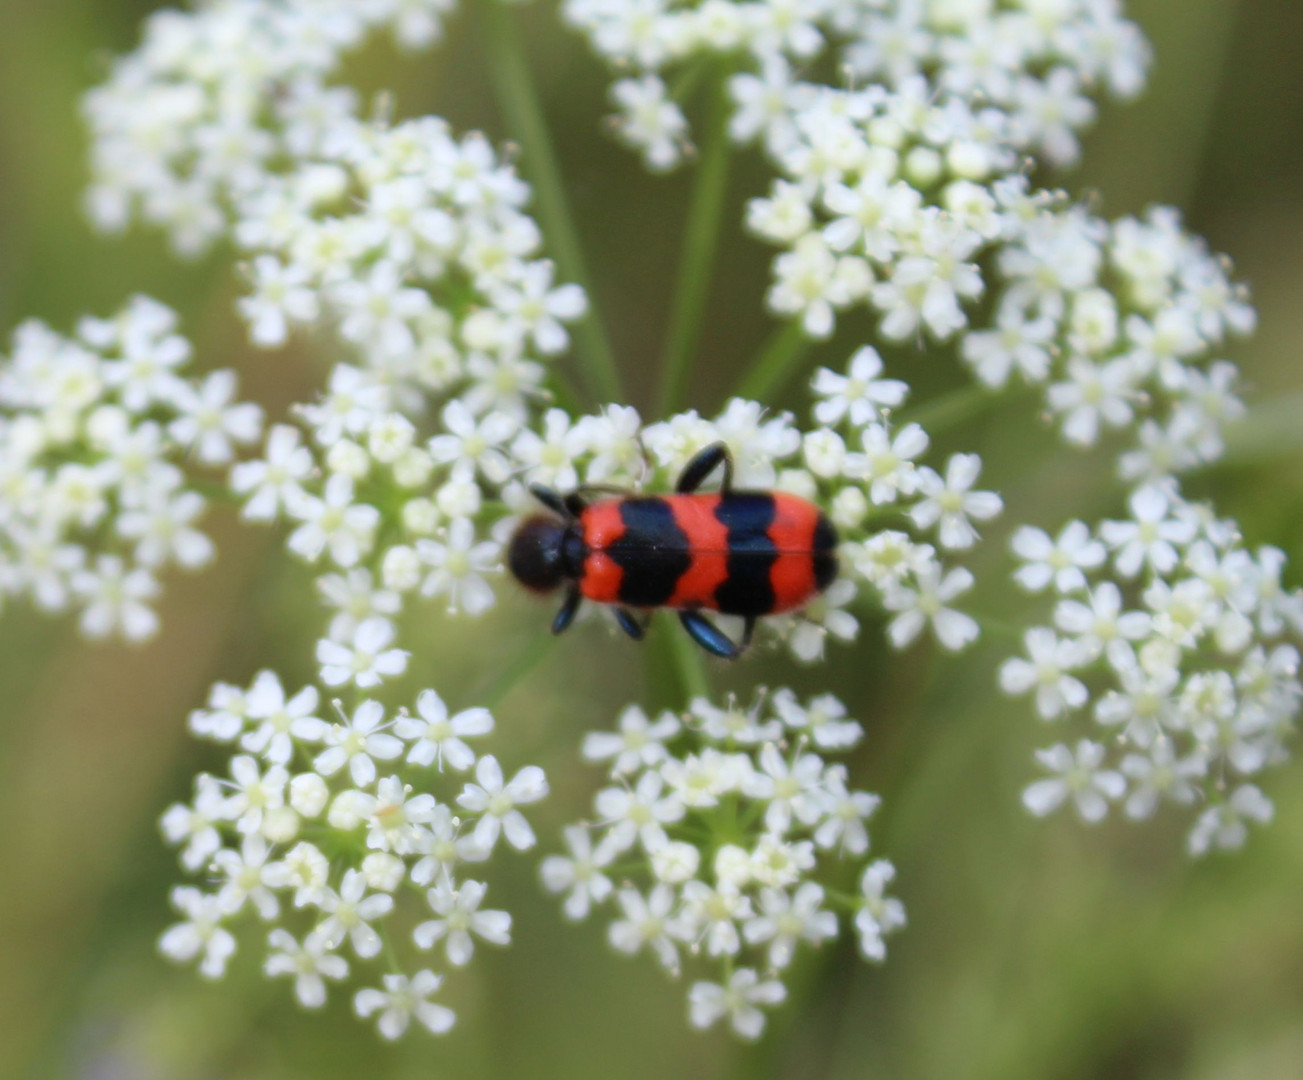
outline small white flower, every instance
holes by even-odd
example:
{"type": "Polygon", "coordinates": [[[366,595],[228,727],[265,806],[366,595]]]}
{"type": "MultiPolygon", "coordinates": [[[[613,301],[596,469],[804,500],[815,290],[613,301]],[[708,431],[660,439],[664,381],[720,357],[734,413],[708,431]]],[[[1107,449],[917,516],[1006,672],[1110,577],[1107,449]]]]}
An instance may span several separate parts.
{"type": "Polygon", "coordinates": [[[1126,779],[1119,773],[1102,767],[1106,751],[1102,745],[1083,739],[1077,745],[1075,753],[1064,744],[1058,744],[1046,750],[1037,750],[1036,756],[1041,765],[1056,776],[1031,784],[1023,793],[1023,803],[1035,816],[1044,816],[1056,809],[1071,795],[1081,818],[1088,823],[1098,822],[1106,816],[1109,802],[1120,800],[1126,791],[1126,779]]]}
{"type": "Polygon", "coordinates": [[[328,882],[330,869],[329,860],[313,843],[301,841],[286,853],[282,859],[266,868],[264,875],[268,887],[275,889],[294,889],[294,906],[298,909],[310,904],[315,904],[328,882]]]}
{"type": "Polygon", "coordinates": [[[1039,592],[1052,583],[1058,592],[1066,594],[1084,589],[1087,583],[1085,571],[1098,569],[1107,555],[1103,544],[1091,537],[1088,527],[1082,521],[1070,521],[1055,540],[1042,530],[1028,526],[1018,527],[1011,541],[1012,551],[1025,562],[1013,575],[1018,583],[1031,592],[1039,592]]]}
{"type": "Polygon", "coordinates": [[[358,958],[370,959],[381,951],[381,938],[370,923],[386,916],[393,910],[394,902],[391,896],[381,893],[374,893],[368,896],[365,877],[360,870],[349,869],[345,873],[338,893],[329,888],[322,888],[311,902],[327,916],[312,932],[312,936],[318,938],[327,949],[337,949],[347,936],[358,958]]]}
{"type": "Polygon", "coordinates": [[[594,809],[601,820],[610,830],[604,843],[614,851],[623,851],[639,841],[646,851],[654,851],[669,841],[664,826],[680,821],[686,812],[682,802],[674,793],[663,795],[664,780],[658,772],[648,770],[640,777],[633,788],[613,787],[600,790],[594,798],[594,809]]]}
{"type": "Polygon", "coordinates": [[[371,849],[403,855],[417,853],[420,849],[423,833],[420,827],[434,819],[437,806],[435,797],[427,792],[413,795],[410,785],[404,785],[398,776],[379,779],[374,796],[363,793],[357,807],[365,817],[368,830],[367,845],[371,849]]]}
{"type": "Polygon", "coordinates": [[[691,879],[696,875],[700,862],[700,853],[696,847],[681,841],[671,841],[666,844],[653,850],[650,854],[653,874],[657,881],[667,884],[681,884],[691,879]]]}
{"type": "Polygon", "coordinates": [[[347,977],[350,968],[344,958],[330,951],[319,936],[309,935],[301,945],[286,929],[278,927],[270,931],[268,938],[268,955],[264,965],[264,972],[268,977],[291,976],[295,978],[295,995],[305,1008],[314,1009],[322,1007],[326,1000],[325,979],[339,981],[347,977]]]}
{"type": "Polygon", "coordinates": [[[172,905],[185,917],[185,921],[171,926],[160,937],[158,947],[165,956],[178,963],[186,963],[201,955],[199,971],[204,978],[217,979],[224,975],[227,962],[236,949],[235,938],[220,924],[227,913],[217,896],[204,894],[194,887],[175,887],[171,894],[172,905]]]}
{"type": "Polygon", "coordinates": [[[821,424],[834,426],[847,417],[854,427],[861,428],[882,418],[884,411],[898,407],[905,401],[909,386],[901,380],[879,378],[885,368],[880,356],[871,346],[864,346],[851,357],[846,375],[840,375],[826,368],[819,368],[811,383],[814,393],[824,399],[815,406],[814,415],[821,424]]]}
{"type": "Polygon", "coordinates": [[[424,767],[436,765],[442,770],[444,763],[456,771],[467,771],[475,762],[475,752],[462,740],[486,735],[494,729],[494,719],[486,708],[469,708],[449,717],[446,705],[433,689],[425,689],[418,697],[416,707],[420,720],[404,714],[395,721],[394,730],[398,736],[413,743],[407,755],[407,762],[424,767]]]}
{"type": "Polygon", "coordinates": [[[1207,775],[1208,761],[1201,753],[1196,752],[1183,759],[1177,760],[1173,741],[1167,738],[1157,738],[1149,748],[1147,754],[1129,753],[1121,762],[1120,769],[1132,785],[1125,804],[1125,811],[1128,817],[1137,820],[1149,818],[1155,811],[1160,800],[1165,798],[1180,805],[1191,805],[1199,796],[1198,782],[1207,775]]]}
{"type": "Polygon", "coordinates": [[[1170,507],[1169,499],[1157,487],[1147,486],[1136,491],[1128,502],[1133,516],[1133,521],[1104,521],[1099,528],[1101,537],[1114,551],[1114,559],[1119,573],[1128,578],[1135,577],[1146,562],[1157,574],[1166,575],[1174,569],[1179,560],[1178,550],[1192,542],[1197,534],[1197,526],[1191,520],[1167,517],[1170,507]]]}
{"type": "Polygon", "coordinates": [[[128,569],[120,558],[109,555],[98,555],[94,569],[75,572],[71,580],[72,589],[86,604],[79,621],[80,628],[85,635],[94,639],[104,638],[116,632],[129,641],[140,642],[152,637],[158,630],[159,618],[146,602],[156,598],[160,590],[157,582],[145,568],[128,569]]]}
{"type": "Polygon", "coordinates": [[[490,299],[495,307],[509,322],[512,337],[531,339],[541,355],[550,356],[563,352],[569,346],[569,336],[562,323],[573,321],[583,316],[587,310],[587,299],[583,289],[571,283],[553,288],[554,265],[549,261],[544,260],[527,264],[519,275],[509,283],[500,283],[490,291],[490,299]]]}
{"type": "Polygon", "coordinates": [[[380,617],[371,617],[361,622],[352,635],[349,645],[327,639],[318,640],[316,656],[321,666],[321,681],[332,687],[341,686],[351,681],[361,688],[378,687],[383,679],[399,676],[405,671],[410,654],[407,650],[386,648],[395,637],[394,625],[388,620],[380,617]]]}
{"type": "Polygon", "coordinates": [[[1069,599],[1061,600],[1055,609],[1055,623],[1062,632],[1076,635],[1079,642],[1092,656],[1105,655],[1114,669],[1120,671],[1132,666],[1135,660],[1132,643],[1144,639],[1151,629],[1151,617],[1145,612],[1122,612],[1122,593],[1114,583],[1106,581],[1100,583],[1089,595],[1086,602],[1069,599]]]}
{"type": "Polygon", "coordinates": [[[856,721],[846,719],[846,707],[832,694],[820,695],[810,700],[807,706],[801,706],[793,692],[785,688],[774,693],[771,706],[787,728],[795,732],[807,734],[820,749],[829,750],[847,749],[857,743],[863,734],[863,727],[856,721]]]}
{"type": "Polygon", "coordinates": [[[1102,425],[1115,428],[1128,426],[1133,420],[1136,395],[1137,371],[1129,359],[1116,359],[1100,365],[1082,356],[1072,356],[1067,365],[1068,380],[1052,384],[1047,388],[1046,399],[1052,411],[1064,414],[1063,435],[1069,442],[1088,446],[1096,443],[1102,425]]]}
{"type": "Polygon", "coordinates": [[[482,576],[497,569],[500,550],[499,544],[491,541],[476,543],[474,527],[468,518],[458,518],[450,524],[445,541],[417,540],[416,548],[423,562],[431,568],[421,587],[422,595],[429,597],[446,595],[450,613],[461,611],[473,616],[481,614],[494,604],[494,592],[482,576]]]}
{"type": "Polygon", "coordinates": [[[676,894],[667,884],[662,883],[654,886],[646,897],[632,888],[623,888],[616,896],[624,917],[611,923],[607,937],[614,948],[629,955],[637,953],[644,945],[649,947],[662,965],[674,975],[679,971],[678,949],[675,940],[677,927],[671,916],[676,903],[676,894]]]}
{"type": "Polygon", "coordinates": [[[580,482],[576,464],[588,450],[588,427],[572,422],[568,414],[562,409],[549,409],[543,418],[542,433],[526,428],[517,435],[511,446],[512,455],[524,469],[528,479],[562,491],[574,490],[580,482]]]}
{"type": "Polygon", "coordinates": [[[273,521],[281,510],[296,504],[304,495],[301,483],[311,472],[314,465],[311,452],[300,444],[299,429],[283,425],[275,425],[268,436],[265,460],[236,463],[231,472],[230,483],[235,493],[249,496],[241,514],[246,520],[273,521]]]}
{"type": "Polygon", "coordinates": [[[455,1015],[452,1010],[427,1000],[441,985],[441,978],[428,969],[423,969],[410,978],[400,974],[387,974],[382,977],[384,990],[369,988],[358,991],[354,999],[354,1007],[359,1017],[366,1019],[379,1011],[378,1030],[385,1039],[395,1041],[405,1033],[413,1016],[432,1034],[444,1034],[454,1025],[455,1015]]]}
{"type": "Polygon", "coordinates": [[[190,525],[206,508],[205,500],[195,491],[182,491],[173,495],[157,489],[151,489],[139,507],[124,511],[117,517],[116,528],[121,537],[137,541],[135,552],[136,560],[145,567],[157,567],[171,560],[184,567],[194,569],[209,563],[215,555],[215,548],[210,538],[190,525]]]}
{"type": "Polygon", "coordinates": [[[762,836],[749,856],[747,864],[750,878],[760,885],[780,888],[784,888],[794,885],[814,867],[816,859],[813,842],[806,840],[791,842],[771,833],[762,836]]]}
{"type": "Polygon", "coordinates": [[[848,790],[846,783],[846,770],[843,764],[828,766],[823,778],[824,796],[824,817],[815,830],[814,841],[819,848],[826,850],[837,848],[844,854],[856,856],[865,854],[869,849],[869,837],[866,823],[882,802],[878,796],[865,792],[848,790]]]}
{"type": "Polygon", "coordinates": [[[999,675],[1001,689],[1012,697],[1035,691],[1036,710],[1042,719],[1051,720],[1086,703],[1089,695],[1085,685],[1069,673],[1085,665],[1092,657],[1090,651],[1075,639],[1060,639],[1049,628],[1032,628],[1025,633],[1025,642],[1030,659],[1012,658],[1002,665],[999,675]]]}
{"type": "Polygon", "coordinates": [[[860,882],[860,889],[863,905],[856,914],[855,925],[859,935],[861,952],[869,960],[880,962],[885,959],[886,949],[884,938],[906,925],[905,906],[897,899],[886,895],[885,890],[895,876],[895,867],[887,860],[877,860],[865,869],[860,882]]]}
{"type": "Polygon", "coordinates": [[[445,948],[448,961],[455,966],[465,966],[474,954],[473,934],[493,944],[506,946],[510,941],[511,916],[503,910],[478,910],[486,891],[486,885],[475,881],[465,881],[455,888],[448,882],[439,883],[427,891],[427,902],[438,918],[421,923],[413,930],[413,939],[418,948],[429,950],[440,940],[445,940],[445,948]]]}
{"type": "Polygon", "coordinates": [[[536,802],[548,794],[548,786],[543,771],[536,766],[525,766],[506,784],[501,768],[495,756],[485,755],[476,764],[476,782],[467,784],[457,800],[458,804],[472,813],[481,815],[471,835],[471,845],[485,857],[493,850],[500,833],[504,833],[509,844],[518,850],[526,850],[535,844],[535,836],[527,821],[516,807],[536,802]]]}
{"type": "Polygon", "coordinates": [[[306,267],[296,263],[284,264],[275,255],[263,254],[254,259],[251,269],[254,295],[238,300],[239,311],[250,324],[250,338],[255,344],[264,348],[277,348],[288,340],[290,322],[311,323],[319,314],[318,294],[309,286],[310,278],[306,267]]]}
{"type": "Polygon", "coordinates": [[[431,307],[431,297],[424,290],[403,285],[401,268],[392,261],[382,260],[374,264],[367,277],[338,283],[333,288],[330,299],[340,313],[339,333],[347,340],[367,350],[374,350],[382,357],[398,356],[412,351],[416,342],[411,325],[431,307]]]}
{"type": "Polygon", "coordinates": [[[919,487],[919,472],[913,461],[928,449],[929,438],[918,424],[908,424],[893,436],[882,424],[871,424],[864,428],[861,437],[862,453],[848,455],[844,471],[849,478],[863,480],[868,486],[870,499],[876,507],[897,501],[898,496],[913,494],[919,487]]]}
{"type": "Polygon", "coordinates": [[[1241,784],[1226,802],[1208,808],[1198,818],[1187,839],[1187,847],[1191,855],[1201,856],[1215,849],[1226,851],[1241,848],[1247,839],[1249,822],[1265,824],[1274,817],[1274,806],[1254,784],[1241,784]]]}
{"type": "Polygon", "coordinates": [[[961,454],[950,457],[944,480],[932,470],[925,468],[919,471],[919,488],[924,498],[909,511],[910,518],[919,529],[930,529],[937,525],[941,547],[949,549],[967,549],[977,541],[978,535],[969,520],[988,521],[1002,511],[1002,501],[996,493],[970,490],[981,470],[981,458],[972,454],[961,454]]]}
{"type": "Polygon", "coordinates": [[[805,882],[791,895],[780,889],[767,888],[760,892],[760,913],[744,924],[743,933],[748,945],[768,944],[768,963],[779,970],[790,965],[798,941],[805,940],[816,946],[836,936],[838,931],[836,914],[821,908],[824,897],[823,887],[814,882],[805,882]]]}
{"type": "Polygon", "coordinates": [[[812,825],[820,815],[824,804],[822,786],[824,762],[817,754],[803,754],[790,763],[771,741],[763,747],[759,755],[759,770],[754,771],[743,781],[743,791],[750,797],[766,803],[764,822],[767,829],[781,836],[792,828],[793,818],[807,826],[812,825]]]}
{"type": "Polygon", "coordinates": [[[294,740],[306,743],[321,742],[329,725],[314,715],[319,699],[317,688],[311,686],[305,687],[287,701],[278,676],[273,671],[265,670],[257,675],[247,697],[247,716],[257,723],[242,735],[239,745],[249,752],[262,755],[272,764],[287,765],[292,757],[294,740]]]}
{"type": "Polygon", "coordinates": [[[278,810],[283,806],[288,774],[282,766],[272,764],[264,773],[260,773],[256,759],[248,755],[239,755],[231,759],[230,768],[232,779],[229,783],[236,791],[226,799],[225,816],[236,823],[237,830],[245,834],[258,832],[262,828],[265,812],[278,810]]]}
{"type": "Polygon", "coordinates": [[[234,915],[242,909],[246,901],[250,901],[264,921],[273,921],[279,913],[279,904],[273,892],[276,875],[267,873],[275,865],[266,863],[271,850],[263,836],[255,833],[244,836],[240,852],[225,848],[217,852],[212,861],[212,868],[225,879],[218,891],[218,902],[228,914],[234,915]]]}
{"type": "Polygon", "coordinates": [[[779,1005],[786,997],[786,991],[782,983],[772,979],[761,982],[755,970],[750,968],[739,968],[729,977],[727,985],[701,981],[693,984],[689,992],[689,1013],[691,1025],[700,1029],[705,1029],[727,1016],[735,1033],[744,1039],[757,1040],[764,1029],[765,1017],[759,1008],[779,1005]]]}
{"type": "Polygon", "coordinates": [[[367,700],[356,708],[350,721],[343,724],[333,724],[324,734],[325,749],[314,760],[314,768],[321,776],[332,776],[347,764],[354,784],[361,789],[368,786],[376,780],[376,768],[373,758],[390,761],[402,756],[404,745],[400,739],[383,731],[384,708],[379,702],[367,700]]]}
{"type": "Polygon", "coordinates": [[[430,439],[428,445],[431,456],[436,463],[449,465],[461,462],[472,462],[480,473],[492,482],[499,483],[506,481],[510,471],[509,459],[503,448],[520,427],[515,419],[500,412],[490,411],[477,419],[459,397],[448,402],[441,415],[444,432],[430,439]]]}
{"type": "Polygon", "coordinates": [[[564,834],[570,856],[549,855],[540,865],[540,875],[546,889],[553,893],[568,892],[563,907],[566,916],[573,920],[581,920],[587,917],[592,905],[604,902],[612,892],[613,885],[601,870],[611,863],[617,851],[615,846],[605,842],[594,848],[587,828],[578,825],[565,827],[564,834]]]}
{"type": "Polygon", "coordinates": [[[615,130],[632,146],[642,151],[646,163],[653,171],[667,171],[679,163],[686,138],[687,122],[677,104],[667,97],[665,85],[659,78],[649,75],[639,79],[623,79],[612,85],[610,95],[621,111],[615,130]]]}
{"type": "Polygon", "coordinates": [[[696,934],[704,938],[706,954],[713,957],[736,955],[742,946],[737,924],[752,917],[751,899],[734,884],[721,882],[716,888],[696,879],[685,882],[682,890],[683,916],[695,929],[696,934]]]}
{"type": "Polygon", "coordinates": [[[700,730],[707,738],[719,742],[734,742],[744,745],[758,744],[778,738],[782,726],[775,720],[759,721],[759,710],[755,708],[742,708],[731,698],[726,708],[719,708],[704,698],[695,698],[690,702],[689,711],[691,717],[700,723],[700,730]]]}
{"type": "Polygon", "coordinates": [[[973,574],[965,568],[957,567],[942,575],[940,566],[933,564],[926,567],[917,574],[917,589],[890,582],[882,600],[887,610],[900,613],[888,624],[888,636],[895,648],[903,648],[915,640],[929,622],[941,646],[951,651],[959,651],[976,639],[979,633],[978,623],[969,616],[946,606],[949,602],[970,589],[974,582],[973,574]]]}
{"type": "Polygon", "coordinates": [[[222,842],[216,824],[226,819],[226,800],[217,781],[206,773],[196,777],[194,805],[174,804],[161,816],[160,826],[167,842],[173,845],[185,844],[180,855],[183,868],[193,872],[208,864],[213,854],[221,848],[222,842]]]}
{"type": "Polygon", "coordinates": [[[644,711],[638,705],[629,705],[620,715],[618,722],[619,732],[591,732],[584,737],[581,752],[585,760],[596,762],[612,758],[611,776],[629,773],[643,767],[656,767],[668,757],[664,743],[678,735],[682,726],[678,718],[669,712],[662,713],[655,721],[649,721],[644,711]]]}
{"type": "Polygon", "coordinates": [[[353,503],[354,485],[351,477],[337,473],[326,482],[322,499],[308,494],[296,500],[290,510],[291,516],[302,522],[289,537],[287,545],[290,550],[310,562],[315,562],[327,548],[332,560],[340,567],[353,567],[371,548],[374,534],[380,522],[380,511],[371,505],[353,503]]]}

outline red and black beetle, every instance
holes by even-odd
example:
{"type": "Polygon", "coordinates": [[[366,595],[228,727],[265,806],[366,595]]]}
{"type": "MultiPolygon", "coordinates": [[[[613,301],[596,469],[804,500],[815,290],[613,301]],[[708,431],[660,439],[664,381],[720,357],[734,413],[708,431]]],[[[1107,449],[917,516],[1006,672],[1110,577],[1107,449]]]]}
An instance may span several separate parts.
{"type": "Polygon", "coordinates": [[[609,497],[590,502],[580,491],[563,496],[538,484],[530,487],[535,497],[559,517],[533,516],[519,526],[510,543],[508,564],[513,575],[532,591],[547,592],[567,584],[567,597],[552,623],[552,633],[561,633],[570,625],[582,599],[615,605],[618,624],[632,638],[640,641],[646,628],[629,609],[676,608],[689,635],[705,649],[723,658],[735,658],[749,645],[757,617],[796,610],[830,585],[837,571],[835,527],[819,509],[804,498],[781,492],[732,490],[732,460],[724,443],[716,443],[699,452],[681,472],[674,495],[609,497]],[[704,609],[745,618],[742,642],[735,643],[701,614],[704,609]],[[724,477],[718,494],[696,493],[702,482],[721,464],[724,477]]]}

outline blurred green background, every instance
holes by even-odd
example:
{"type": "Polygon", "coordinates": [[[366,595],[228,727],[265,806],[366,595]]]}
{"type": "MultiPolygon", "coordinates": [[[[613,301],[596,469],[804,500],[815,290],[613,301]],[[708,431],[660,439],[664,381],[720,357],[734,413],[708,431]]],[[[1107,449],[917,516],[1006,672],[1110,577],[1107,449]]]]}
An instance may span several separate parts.
{"type": "MultiPolygon", "coordinates": [[[[880,970],[860,964],[849,942],[796,971],[794,998],[756,1049],[686,1031],[684,993],[650,965],[611,956],[596,925],[565,926],[526,858],[501,859],[493,887],[516,913],[515,946],[483,957],[447,987],[462,1022],[451,1037],[387,1046],[349,1018],[344,994],[322,1016],[299,1013],[285,983],[266,984],[247,961],[216,986],[163,964],[154,951],[176,865],[157,837],[156,816],[217,758],[186,736],[183,719],[215,679],[243,681],[270,665],[292,682],[307,678],[319,618],[306,573],[282,556],[271,534],[214,514],[220,564],[205,576],[168,580],[163,637],[145,650],[85,646],[67,626],[6,610],[0,634],[0,1076],[131,1080],[377,1077],[768,1077],[1181,1080],[1303,1077],[1303,778],[1297,764],[1268,778],[1279,817],[1240,855],[1193,864],[1181,855],[1181,822],[1087,829],[1066,816],[1037,824],[1022,813],[1017,796],[1031,774],[1030,748],[1047,740],[1024,703],[999,698],[992,671],[1006,645],[990,641],[958,662],[925,648],[890,656],[873,624],[826,668],[782,673],[766,662],[764,680],[839,691],[869,731],[852,767],[857,783],[884,795],[874,848],[896,860],[911,921],[880,970]]],[[[1259,336],[1235,351],[1257,409],[1222,466],[1191,483],[1240,520],[1250,542],[1279,544],[1303,567],[1303,302],[1303,4],[1255,0],[1137,0],[1129,6],[1158,49],[1151,90],[1136,106],[1106,109],[1072,187],[1097,189],[1110,216],[1173,201],[1253,286],[1262,317],[1259,336]]],[[[203,364],[238,366],[247,393],[277,412],[309,392],[324,369],[311,355],[252,355],[233,316],[229,256],[179,268],[151,234],[110,242],[92,237],[79,212],[86,149],[77,99],[136,38],[145,0],[0,0],[0,326],[36,315],[66,329],[81,312],[106,313],[140,290],[180,308],[203,364]]],[[[647,410],[655,387],[638,379],[659,356],[691,172],[652,180],[603,131],[605,75],[546,5],[518,10],[595,279],[595,292],[638,405],[647,410]]],[[[498,707],[501,756],[545,765],[555,794],[533,817],[545,837],[586,810],[597,777],[577,761],[578,733],[607,723],[625,700],[674,703],[656,658],[590,628],[566,639],[498,707]]],[[[1026,609],[1004,586],[1003,538],[1012,524],[1111,512],[1117,503],[1105,459],[1060,451],[1022,405],[977,418],[946,435],[946,445],[981,451],[1009,509],[979,561],[979,608],[1016,624],[1026,609]]],[[[486,66],[480,0],[465,0],[441,51],[397,65],[384,47],[359,58],[352,72],[364,87],[393,86],[401,114],[431,110],[506,138],[486,66]]],[[[714,409],[772,328],[759,313],[767,258],[734,224],[724,239],[690,404],[714,409]]],[[[476,624],[421,623],[412,685],[436,684],[454,707],[468,704],[544,632],[541,611],[513,599],[476,624]]],[[[947,357],[921,355],[909,372],[924,396],[961,381],[947,357]]],[[[732,221],[764,181],[757,160],[738,161],[729,193],[732,221]]],[[[717,687],[748,690],[760,665],[710,669],[717,687]]],[[[818,358],[847,356],[858,324],[818,358]]]]}

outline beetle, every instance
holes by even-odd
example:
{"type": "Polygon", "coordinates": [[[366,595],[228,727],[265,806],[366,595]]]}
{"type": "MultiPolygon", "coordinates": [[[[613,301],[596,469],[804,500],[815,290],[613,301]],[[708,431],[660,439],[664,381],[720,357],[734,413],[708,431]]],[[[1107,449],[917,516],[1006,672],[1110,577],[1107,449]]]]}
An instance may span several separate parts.
{"type": "Polygon", "coordinates": [[[532,515],[519,525],[510,542],[507,565],[516,579],[533,592],[548,593],[564,585],[567,595],[550,628],[555,635],[568,629],[583,599],[613,605],[618,624],[629,637],[641,641],[646,627],[632,612],[663,607],[677,610],[688,635],[708,652],[727,659],[736,658],[749,646],[758,617],[797,610],[829,586],[837,574],[837,530],[819,508],[803,498],[783,492],[734,490],[732,458],[725,443],[715,443],[698,452],[682,470],[673,495],[622,495],[590,501],[585,489],[564,495],[538,484],[529,490],[553,515],[532,515]],[[734,642],[701,612],[741,616],[745,621],[741,642],[734,642]],[[722,481],[718,493],[700,493],[697,488],[722,465],[722,481]]]}

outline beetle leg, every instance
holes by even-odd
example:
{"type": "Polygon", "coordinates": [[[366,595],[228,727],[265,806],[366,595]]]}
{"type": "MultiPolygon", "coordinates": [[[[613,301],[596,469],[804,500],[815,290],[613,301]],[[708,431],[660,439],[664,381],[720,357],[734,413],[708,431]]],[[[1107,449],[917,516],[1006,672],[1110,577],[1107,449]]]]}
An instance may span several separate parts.
{"type": "Polygon", "coordinates": [[[575,616],[581,601],[581,594],[578,588],[572,586],[568,591],[564,602],[554,618],[551,627],[551,632],[555,635],[563,633],[571,624],[575,616]]]}
{"type": "Polygon", "coordinates": [[[706,447],[690,460],[681,473],[676,486],[676,493],[685,494],[694,492],[709,475],[722,463],[723,467],[723,477],[720,489],[723,494],[731,492],[733,476],[733,464],[730,451],[724,442],[718,442],[706,447]]]}
{"type": "Polygon", "coordinates": [[[632,639],[636,641],[641,641],[645,634],[645,625],[639,622],[630,611],[624,608],[615,608],[615,614],[616,620],[621,629],[632,639]]]}
{"type": "Polygon", "coordinates": [[[696,611],[686,610],[680,612],[680,620],[685,630],[694,641],[709,652],[724,659],[735,659],[740,655],[741,649],[712,623],[696,611]]]}
{"type": "Polygon", "coordinates": [[[567,520],[573,520],[576,515],[572,511],[567,501],[551,489],[539,484],[530,484],[529,489],[534,498],[551,510],[567,520]]]}
{"type": "Polygon", "coordinates": [[[738,652],[739,654],[750,647],[757,621],[756,616],[746,616],[741,641],[738,646],[738,652]]]}

